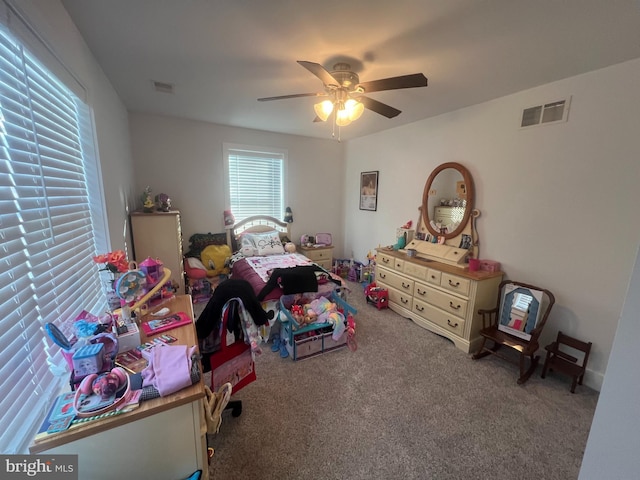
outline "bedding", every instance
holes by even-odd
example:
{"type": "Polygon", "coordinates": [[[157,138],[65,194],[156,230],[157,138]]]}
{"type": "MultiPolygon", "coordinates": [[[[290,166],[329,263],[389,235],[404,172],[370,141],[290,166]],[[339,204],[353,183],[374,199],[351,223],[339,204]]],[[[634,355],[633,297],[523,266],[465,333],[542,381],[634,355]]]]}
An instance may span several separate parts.
{"type": "MultiPolygon", "coordinates": [[[[310,259],[299,253],[287,253],[282,246],[290,239],[289,224],[270,217],[253,217],[236,224],[231,230],[229,243],[238,246],[232,261],[231,278],[246,280],[253,288],[255,293],[261,301],[266,302],[277,300],[285,293],[279,281],[271,278],[273,272],[284,269],[298,269],[298,272],[285,270],[285,274],[298,275],[297,279],[290,282],[295,284],[298,279],[306,286],[313,283],[314,291],[320,283],[322,289],[332,289],[336,286],[329,281],[330,273],[317,265],[310,259]],[[313,281],[309,282],[308,271],[303,278],[303,269],[311,269],[317,274],[313,281]]],[[[280,276],[292,278],[288,275],[280,276]]]]}

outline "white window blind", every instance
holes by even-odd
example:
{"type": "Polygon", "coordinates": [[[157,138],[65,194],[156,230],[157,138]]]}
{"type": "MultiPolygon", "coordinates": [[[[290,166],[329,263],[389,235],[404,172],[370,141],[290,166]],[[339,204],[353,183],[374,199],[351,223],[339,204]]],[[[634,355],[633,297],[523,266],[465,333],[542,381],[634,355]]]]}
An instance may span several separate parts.
{"type": "Polygon", "coordinates": [[[225,146],[228,174],[228,192],[229,206],[234,216],[236,221],[255,215],[267,215],[282,219],[284,214],[284,175],[286,152],[269,151],[269,149],[258,149],[240,148],[225,146]]]}
{"type": "Polygon", "coordinates": [[[106,304],[92,256],[106,250],[101,192],[94,151],[90,110],[63,85],[54,78],[5,29],[0,29],[0,377],[2,381],[0,388],[0,451],[4,453],[25,453],[60,387],[70,379],[59,347],[53,344],[41,329],[46,322],[54,322],[69,336],[70,323],[82,309],[96,313],[105,310],[106,304]],[[51,366],[58,366],[58,376],[53,374],[51,366]],[[96,230],[101,240],[96,244],[96,230]]]}

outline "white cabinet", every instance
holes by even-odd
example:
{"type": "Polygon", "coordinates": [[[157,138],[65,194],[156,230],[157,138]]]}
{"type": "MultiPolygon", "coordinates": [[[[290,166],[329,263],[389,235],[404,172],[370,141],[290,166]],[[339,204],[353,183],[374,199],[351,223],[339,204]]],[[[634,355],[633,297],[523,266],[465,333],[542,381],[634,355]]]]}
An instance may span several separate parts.
{"type": "Polygon", "coordinates": [[[503,272],[470,272],[465,269],[414,257],[395,251],[377,250],[376,285],[387,289],[389,293],[389,308],[403,316],[409,318],[419,325],[453,341],[456,347],[468,353],[477,349],[481,340],[478,332],[482,327],[482,320],[476,311],[495,307],[497,298],[498,286],[502,279],[503,272]]]}
{"type": "Polygon", "coordinates": [[[133,243],[133,254],[135,261],[139,263],[148,257],[160,259],[166,267],[172,271],[171,280],[179,285],[177,294],[185,294],[181,224],[179,210],[169,212],[159,212],[149,213],[135,212],[130,215],[133,243]]]}

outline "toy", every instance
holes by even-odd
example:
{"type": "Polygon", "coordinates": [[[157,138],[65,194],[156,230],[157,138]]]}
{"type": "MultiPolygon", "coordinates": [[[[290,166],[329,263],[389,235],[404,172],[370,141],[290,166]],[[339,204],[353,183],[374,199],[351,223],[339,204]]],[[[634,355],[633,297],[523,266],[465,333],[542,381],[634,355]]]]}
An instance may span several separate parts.
{"type": "Polygon", "coordinates": [[[365,287],[364,291],[366,298],[367,303],[373,303],[380,310],[384,308],[388,308],[388,290],[381,287],[377,287],[375,282],[374,282],[365,287]]]}
{"type": "Polygon", "coordinates": [[[287,253],[294,253],[296,252],[296,248],[295,244],[291,242],[287,242],[286,244],[285,242],[284,248],[287,253]]]}
{"type": "Polygon", "coordinates": [[[161,262],[159,258],[153,259],[151,257],[147,257],[144,261],[140,262],[139,268],[146,276],[147,282],[149,286],[154,285],[162,278],[164,269],[162,261],[161,262]]]}
{"type": "Polygon", "coordinates": [[[230,247],[227,245],[209,245],[202,250],[201,255],[201,260],[207,271],[207,276],[212,277],[221,274],[228,274],[229,270],[225,266],[226,261],[232,254],[230,247]]]}
{"type": "Polygon", "coordinates": [[[347,345],[351,351],[357,351],[357,343],[355,337],[355,326],[356,328],[355,320],[352,314],[348,312],[347,319],[347,345]]]}
{"type": "Polygon", "coordinates": [[[115,394],[119,387],[121,383],[120,377],[114,372],[110,372],[103,374],[99,375],[92,383],[91,388],[94,394],[100,396],[104,399],[108,398],[115,394]]]}
{"type": "Polygon", "coordinates": [[[90,374],[94,374],[102,371],[104,358],[104,346],[101,342],[96,344],[90,344],[82,346],[74,352],[72,359],[74,375],[77,378],[81,378],[90,374]]]}

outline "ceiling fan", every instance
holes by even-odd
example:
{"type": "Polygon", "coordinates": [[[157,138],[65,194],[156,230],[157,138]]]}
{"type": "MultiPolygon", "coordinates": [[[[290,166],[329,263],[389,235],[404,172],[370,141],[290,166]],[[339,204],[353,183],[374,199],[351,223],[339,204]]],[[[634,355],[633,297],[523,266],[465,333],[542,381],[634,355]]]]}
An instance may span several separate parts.
{"type": "Polygon", "coordinates": [[[339,126],[347,125],[360,116],[365,108],[388,118],[392,118],[400,114],[400,110],[368,97],[364,94],[389,90],[419,87],[427,87],[427,78],[421,73],[412,74],[365,82],[360,82],[358,74],[352,71],[349,63],[336,63],[330,73],[324,67],[317,63],[306,61],[298,61],[299,64],[308,70],[322,81],[324,88],[324,92],[296,94],[261,98],[257,101],[268,101],[302,97],[328,97],[328,99],[313,106],[317,116],[313,122],[324,121],[335,111],[335,123],[339,126]]]}

